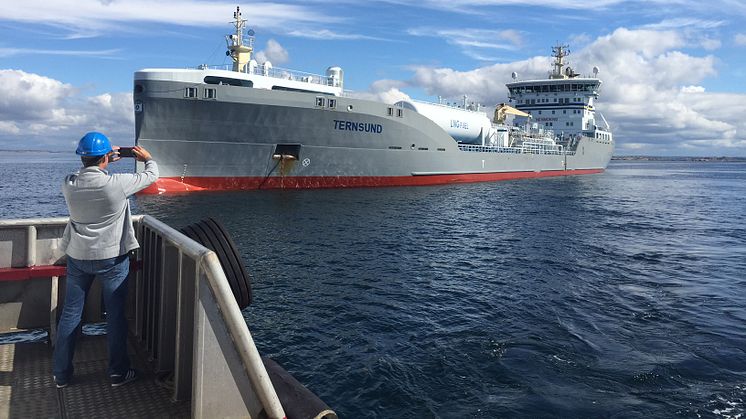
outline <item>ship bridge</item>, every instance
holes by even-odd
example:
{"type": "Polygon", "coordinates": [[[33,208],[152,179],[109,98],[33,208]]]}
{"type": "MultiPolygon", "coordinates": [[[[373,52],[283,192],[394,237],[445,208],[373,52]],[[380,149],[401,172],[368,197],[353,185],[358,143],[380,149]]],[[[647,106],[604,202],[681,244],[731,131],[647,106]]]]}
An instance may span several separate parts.
{"type": "Polygon", "coordinates": [[[553,130],[558,134],[571,136],[580,134],[595,138],[611,139],[609,128],[601,116],[604,127],[600,128],[601,124],[596,122],[595,109],[595,101],[599,96],[599,92],[602,81],[597,78],[599,68],[593,67],[593,76],[583,77],[565,64],[564,59],[570,53],[566,46],[555,46],[553,50],[555,60],[553,64],[554,68],[546,79],[518,80],[518,75],[513,73],[514,82],[505,84],[509,91],[509,100],[514,107],[530,115],[526,117],[516,117],[516,123],[522,124],[530,121],[535,126],[553,130]],[[604,131],[601,136],[597,135],[596,130],[604,131]]]}

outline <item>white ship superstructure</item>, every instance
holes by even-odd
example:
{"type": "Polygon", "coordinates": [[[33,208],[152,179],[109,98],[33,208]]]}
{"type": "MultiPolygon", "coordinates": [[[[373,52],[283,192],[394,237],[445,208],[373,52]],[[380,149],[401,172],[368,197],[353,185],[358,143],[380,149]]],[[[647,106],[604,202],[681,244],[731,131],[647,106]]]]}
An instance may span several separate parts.
{"type": "Polygon", "coordinates": [[[548,79],[509,82],[510,105],[500,103],[489,117],[483,106],[463,100],[461,104],[431,103],[411,100],[390,104],[354,98],[344,93],[344,75],[341,67],[331,66],[321,75],[276,68],[270,62],[258,63],[253,58],[253,34],[237,9],[232,23],[236,33],[227,36],[227,53],[233,63],[228,66],[201,65],[193,69],[144,69],[135,73],[134,97],[137,141],[158,156],[162,179],[146,192],[157,193],[209,190],[273,188],[301,188],[436,184],[594,173],[604,171],[614,147],[607,123],[598,124],[594,107],[601,81],[595,77],[579,78],[564,62],[566,47],[555,47],[555,68],[548,79]]]}
{"type": "MultiPolygon", "coordinates": [[[[545,129],[551,130],[563,137],[586,136],[608,142],[613,141],[610,128],[603,115],[599,113],[600,121],[596,120],[595,102],[599,95],[599,90],[602,82],[596,77],[599,71],[598,67],[593,67],[593,77],[582,77],[570,67],[566,65],[564,59],[569,53],[567,46],[558,45],[553,47],[554,63],[548,79],[517,81],[507,84],[510,102],[518,109],[529,114],[532,122],[545,129]]],[[[525,117],[518,117],[516,123],[528,123],[525,117]]],[[[513,72],[513,78],[517,80],[517,74],[513,72]]]]}

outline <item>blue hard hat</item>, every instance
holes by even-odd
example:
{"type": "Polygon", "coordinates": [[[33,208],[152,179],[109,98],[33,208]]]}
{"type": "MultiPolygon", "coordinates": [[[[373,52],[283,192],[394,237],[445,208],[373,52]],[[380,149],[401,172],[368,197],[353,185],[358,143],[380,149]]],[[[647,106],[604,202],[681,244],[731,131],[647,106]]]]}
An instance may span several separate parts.
{"type": "Polygon", "coordinates": [[[105,155],[113,150],[110,141],[104,134],[97,132],[87,132],[80,140],[76,152],[77,155],[86,156],[101,156],[105,155]]]}

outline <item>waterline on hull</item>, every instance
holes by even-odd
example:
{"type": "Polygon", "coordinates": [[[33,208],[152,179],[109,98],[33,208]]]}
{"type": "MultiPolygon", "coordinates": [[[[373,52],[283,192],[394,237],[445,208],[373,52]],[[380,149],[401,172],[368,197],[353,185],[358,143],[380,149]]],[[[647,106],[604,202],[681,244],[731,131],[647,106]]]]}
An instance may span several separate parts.
{"type": "Polygon", "coordinates": [[[594,174],[603,173],[604,169],[570,169],[564,170],[506,172],[459,174],[440,174],[405,176],[285,176],[257,177],[204,177],[162,178],[139,194],[174,194],[213,191],[250,190],[263,189],[305,189],[328,188],[405,186],[421,186],[458,183],[468,183],[533,178],[594,174]]]}

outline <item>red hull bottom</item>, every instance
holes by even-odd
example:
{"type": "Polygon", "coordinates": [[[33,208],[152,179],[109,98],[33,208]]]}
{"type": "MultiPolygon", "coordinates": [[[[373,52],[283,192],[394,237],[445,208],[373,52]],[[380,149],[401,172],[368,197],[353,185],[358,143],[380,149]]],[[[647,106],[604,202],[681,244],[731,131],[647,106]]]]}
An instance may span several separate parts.
{"type": "Polygon", "coordinates": [[[161,178],[148,188],[140,192],[140,194],[167,194],[196,192],[265,189],[302,189],[325,188],[370,187],[397,186],[419,186],[458,183],[467,183],[532,178],[593,174],[602,173],[605,169],[578,169],[535,172],[513,172],[464,174],[401,176],[377,176],[301,177],[201,177],[169,178],[161,178]]]}

